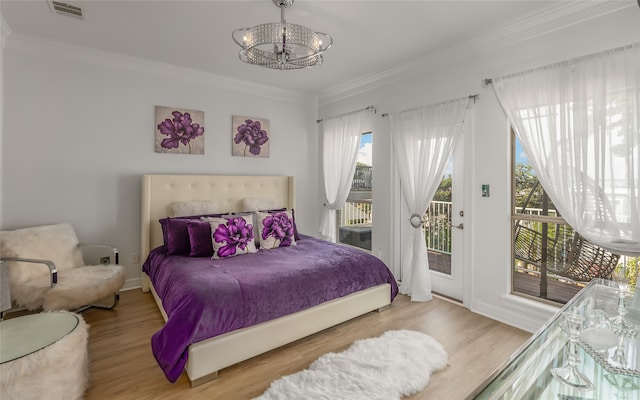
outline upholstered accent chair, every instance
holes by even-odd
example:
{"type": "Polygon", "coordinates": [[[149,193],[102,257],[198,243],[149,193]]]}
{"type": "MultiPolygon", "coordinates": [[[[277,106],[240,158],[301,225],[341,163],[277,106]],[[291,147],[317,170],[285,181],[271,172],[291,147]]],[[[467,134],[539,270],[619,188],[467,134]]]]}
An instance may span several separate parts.
{"type": "Polygon", "coordinates": [[[117,305],[119,298],[119,291],[124,284],[124,269],[118,262],[118,254],[116,249],[110,246],[79,243],[75,230],[69,223],[60,224],[39,226],[0,232],[0,260],[9,265],[9,277],[11,292],[11,298],[14,308],[23,308],[34,311],[49,311],[66,310],[79,311],[92,306],[111,309],[117,305]],[[100,258],[98,265],[85,265],[83,251],[90,248],[107,250],[109,255],[100,258]],[[101,301],[113,297],[112,304],[103,305],[101,301]]]}

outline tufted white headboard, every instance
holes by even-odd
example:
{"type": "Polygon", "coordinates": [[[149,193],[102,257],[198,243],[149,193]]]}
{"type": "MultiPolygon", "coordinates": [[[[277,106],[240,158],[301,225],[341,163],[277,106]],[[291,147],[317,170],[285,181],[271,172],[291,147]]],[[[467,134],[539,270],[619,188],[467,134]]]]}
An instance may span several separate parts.
{"type": "Polygon", "coordinates": [[[276,200],[277,207],[295,208],[295,187],[294,176],[243,176],[221,175],[144,175],[142,181],[141,252],[141,261],[145,260],[150,250],[163,244],[162,230],[158,221],[168,215],[169,205],[173,202],[195,200],[195,201],[210,200],[218,203],[221,212],[237,212],[242,211],[242,199],[247,198],[271,198],[276,200]]]}

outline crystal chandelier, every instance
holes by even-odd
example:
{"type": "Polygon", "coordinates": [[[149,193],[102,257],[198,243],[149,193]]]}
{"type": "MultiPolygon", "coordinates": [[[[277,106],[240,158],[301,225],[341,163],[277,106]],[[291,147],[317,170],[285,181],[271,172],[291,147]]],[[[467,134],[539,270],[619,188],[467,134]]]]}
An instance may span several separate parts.
{"type": "Polygon", "coordinates": [[[244,62],[268,68],[285,70],[305,68],[323,64],[322,54],[331,47],[333,40],[330,35],[319,32],[315,32],[305,26],[287,23],[284,16],[285,9],[293,4],[293,0],[271,0],[281,9],[281,23],[268,23],[249,28],[240,28],[233,31],[232,38],[242,49],[239,54],[239,58],[244,62]]]}

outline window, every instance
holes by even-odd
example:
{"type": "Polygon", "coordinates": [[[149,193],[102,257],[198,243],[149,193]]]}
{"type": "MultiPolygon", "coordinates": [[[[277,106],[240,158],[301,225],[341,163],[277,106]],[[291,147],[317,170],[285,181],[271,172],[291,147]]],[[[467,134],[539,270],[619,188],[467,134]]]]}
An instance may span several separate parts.
{"type": "Polygon", "coordinates": [[[350,192],[345,205],[337,214],[338,222],[338,241],[342,243],[358,247],[367,250],[371,251],[372,214],[372,132],[362,133],[358,155],[356,169],[352,181],[350,192]]]}
{"type": "Polygon", "coordinates": [[[452,219],[453,199],[452,195],[453,183],[453,159],[450,159],[446,171],[432,200],[429,205],[423,218],[425,230],[425,239],[427,247],[430,270],[439,272],[447,275],[451,275],[452,235],[452,219]]]}
{"type": "Polygon", "coordinates": [[[585,240],[566,223],[542,187],[516,135],[512,132],[513,139],[512,170],[513,185],[512,238],[513,269],[512,274],[512,292],[558,303],[565,303],[575,295],[590,280],[597,277],[608,278],[612,270],[618,262],[619,256],[610,253],[585,240]]]}

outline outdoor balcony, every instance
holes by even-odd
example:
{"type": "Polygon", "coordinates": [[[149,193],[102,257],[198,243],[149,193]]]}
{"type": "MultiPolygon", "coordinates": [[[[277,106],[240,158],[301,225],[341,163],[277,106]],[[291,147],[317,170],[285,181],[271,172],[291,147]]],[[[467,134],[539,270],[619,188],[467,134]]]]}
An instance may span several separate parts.
{"type": "MultiPolygon", "coordinates": [[[[515,247],[512,273],[513,285],[513,292],[562,303],[568,302],[591,278],[587,275],[580,275],[575,268],[580,266],[599,277],[609,278],[611,271],[618,262],[618,256],[605,252],[575,234],[568,226],[561,228],[556,227],[552,236],[548,231],[545,239],[541,225],[521,220],[515,231],[515,247]],[[541,260],[544,251],[545,261],[541,260]]],[[[451,275],[451,224],[452,202],[432,201],[424,217],[425,233],[430,270],[451,275]]],[[[351,198],[338,214],[339,222],[339,242],[351,245],[371,251],[371,236],[372,206],[369,191],[364,190],[358,193],[363,199],[351,198]]],[[[532,214],[539,213],[539,209],[529,209],[527,213],[532,214]]],[[[361,187],[367,187],[367,182],[360,182],[361,187]]]]}

